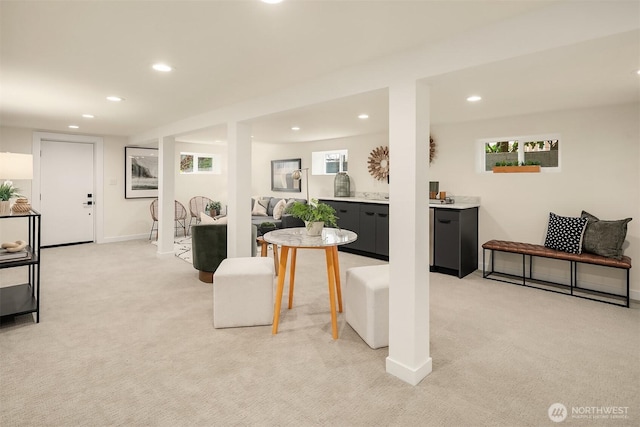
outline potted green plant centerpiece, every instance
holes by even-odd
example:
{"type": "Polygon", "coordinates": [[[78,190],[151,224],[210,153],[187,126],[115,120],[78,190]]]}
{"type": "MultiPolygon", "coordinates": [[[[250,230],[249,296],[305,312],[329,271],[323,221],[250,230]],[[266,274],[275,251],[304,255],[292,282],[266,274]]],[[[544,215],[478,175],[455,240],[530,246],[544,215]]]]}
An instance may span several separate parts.
{"type": "Polygon", "coordinates": [[[205,209],[209,216],[214,217],[220,214],[221,208],[221,202],[217,201],[213,201],[209,203],[208,203],[205,209]]]}
{"type": "Polygon", "coordinates": [[[317,199],[311,199],[310,203],[295,202],[287,211],[291,215],[304,221],[308,235],[318,235],[322,234],[323,225],[337,227],[335,212],[334,208],[324,203],[319,202],[317,199]]]}
{"type": "Polygon", "coordinates": [[[11,198],[19,196],[19,189],[13,186],[13,183],[10,181],[4,181],[0,186],[0,215],[9,215],[11,211],[10,206],[10,200],[11,198]]]}

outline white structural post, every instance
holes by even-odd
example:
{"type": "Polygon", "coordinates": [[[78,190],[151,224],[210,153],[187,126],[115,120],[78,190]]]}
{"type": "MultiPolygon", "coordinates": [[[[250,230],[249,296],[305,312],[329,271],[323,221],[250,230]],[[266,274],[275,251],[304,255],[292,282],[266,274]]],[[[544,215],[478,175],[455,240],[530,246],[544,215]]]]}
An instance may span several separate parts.
{"type": "Polygon", "coordinates": [[[389,345],[389,354],[386,361],[387,372],[415,386],[432,371],[432,362],[429,350],[429,242],[428,179],[429,149],[429,88],[414,81],[402,81],[391,85],[389,89],[390,209],[390,232],[389,345]]]}
{"type": "Polygon", "coordinates": [[[227,122],[228,148],[228,209],[227,214],[228,220],[227,251],[229,257],[251,257],[251,211],[250,206],[252,173],[251,172],[252,153],[251,140],[251,129],[249,125],[236,122],[227,122]]]}
{"type": "Polygon", "coordinates": [[[175,230],[174,225],[175,209],[174,205],[175,197],[175,176],[176,170],[175,141],[175,137],[159,137],[158,164],[158,183],[159,187],[158,194],[158,242],[157,257],[174,256],[174,236],[175,230]]]}

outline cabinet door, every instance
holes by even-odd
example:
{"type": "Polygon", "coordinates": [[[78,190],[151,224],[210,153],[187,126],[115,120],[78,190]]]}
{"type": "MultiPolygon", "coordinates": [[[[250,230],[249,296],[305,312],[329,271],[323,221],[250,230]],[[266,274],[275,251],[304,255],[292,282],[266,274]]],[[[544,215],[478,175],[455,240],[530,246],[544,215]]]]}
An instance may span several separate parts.
{"type": "Polygon", "coordinates": [[[360,206],[360,231],[357,242],[360,242],[358,249],[368,252],[375,253],[376,251],[376,210],[374,205],[366,203],[362,203],[360,206]]]}
{"type": "Polygon", "coordinates": [[[389,209],[388,205],[379,205],[376,210],[377,210],[376,215],[376,254],[380,255],[389,256],[389,209]]]}
{"type": "Polygon", "coordinates": [[[359,209],[360,203],[345,202],[328,200],[323,200],[323,202],[333,207],[336,211],[336,215],[338,218],[337,223],[340,228],[352,231],[359,235],[357,241],[344,246],[355,249],[360,249],[360,242],[359,244],[360,234],[359,219],[360,211],[359,209]]]}
{"type": "Polygon", "coordinates": [[[437,209],[435,213],[435,244],[434,253],[435,257],[434,261],[436,266],[455,270],[459,270],[460,266],[460,242],[459,219],[459,212],[437,209]]]}

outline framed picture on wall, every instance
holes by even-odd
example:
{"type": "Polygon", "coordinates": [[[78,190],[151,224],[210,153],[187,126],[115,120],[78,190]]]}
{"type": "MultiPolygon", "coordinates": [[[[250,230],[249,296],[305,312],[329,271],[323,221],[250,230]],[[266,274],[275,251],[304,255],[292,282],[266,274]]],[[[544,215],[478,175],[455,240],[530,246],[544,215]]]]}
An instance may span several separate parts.
{"type": "Polygon", "coordinates": [[[292,192],[301,192],[301,180],[293,180],[292,173],[296,170],[301,170],[301,158],[296,159],[274,160],[271,161],[271,191],[292,192]]]}
{"type": "Polygon", "coordinates": [[[159,170],[158,155],[158,149],[149,148],[125,147],[125,199],[142,198],[158,198],[158,174],[159,170]]]}

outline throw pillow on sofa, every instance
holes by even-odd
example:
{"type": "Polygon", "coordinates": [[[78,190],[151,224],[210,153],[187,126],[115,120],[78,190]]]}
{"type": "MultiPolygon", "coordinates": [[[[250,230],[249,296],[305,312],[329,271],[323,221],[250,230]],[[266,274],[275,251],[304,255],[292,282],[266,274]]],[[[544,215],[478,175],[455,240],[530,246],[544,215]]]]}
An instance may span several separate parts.
{"type": "Polygon", "coordinates": [[[606,220],[601,220],[588,212],[582,211],[581,217],[586,218],[588,221],[583,240],[583,251],[603,256],[620,260],[623,254],[622,246],[625,240],[627,231],[627,224],[632,218],[612,221],[606,220]]]}
{"type": "Polygon", "coordinates": [[[268,216],[267,213],[267,208],[269,203],[269,199],[256,199],[251,213],[252,216],[268,216]]]}
{"type": "Polygon", "coordinates": [[[274,220],[280,220],[285,210],[286,205],[286,201],[284,199],[280,199],[282,200],[278,201],[273,210],[273,216],[274,220]]]}
{"type": "Polygon", "coordinates": [[[548,226],[544,246],[548,248],[575,254],[581,254],[582,248],[583,238],[587,223],[587,219],[580,217],[565,217],[559,216],[551,212],[549,216],[548,226]]]}

